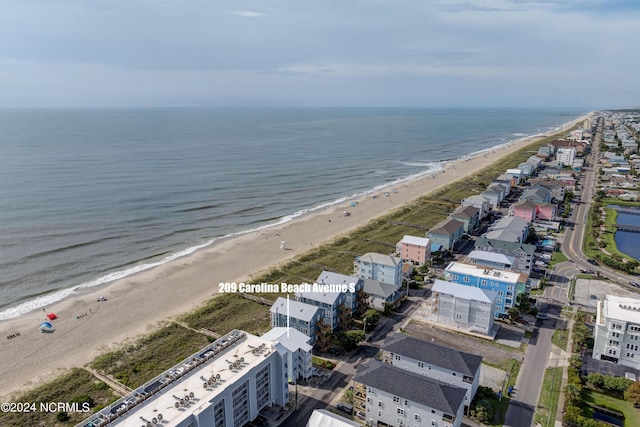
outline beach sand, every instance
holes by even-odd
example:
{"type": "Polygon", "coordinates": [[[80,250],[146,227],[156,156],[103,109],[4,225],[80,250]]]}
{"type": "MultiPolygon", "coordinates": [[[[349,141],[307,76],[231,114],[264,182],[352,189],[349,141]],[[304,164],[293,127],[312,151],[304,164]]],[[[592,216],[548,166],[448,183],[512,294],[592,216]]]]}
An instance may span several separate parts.
{"type": "MultiPolygon", "coordinates": [[[[170,319],[189,311],[215,295],[221,282],[247,282],[250,277],[348,232],[417,198],[474,173],[494,161],[534,142],[536,138],[529,137],[478,155],[473,158],[449,163],[445,171],[408,181],[378,192],[379,196],[375,199],[370,196],[357,198],[358,205],[352,208],[349,201],[296,219],[281,225],[229,239],[163,265],[96,288],[83,291],[48,307],[0,323],[0,362],[0,396],[31,388],[50,380],[70,368],[83,366],[100,354],[152,330],[162,321],[170,319]],[[46,320],[45,313],[55,312],[60,317],[53,321],[55,333],[41,333],[37,327],[46,320]],[[109,300],[102,302],[96,300],[103,294],[109,300]],[[21,335],[11,339],[4,338],[17,332],[21,335]],[[347,217],[340,215],[346,209],[352,214],[347,217]],[[281,241],[285,241],[287,250],[280,249],[281,241]],[[389,192],[388,198],[382,192],[389,192]]],[[[583,121],[587,115],[568,124],[565,129],[583,121]]]]}

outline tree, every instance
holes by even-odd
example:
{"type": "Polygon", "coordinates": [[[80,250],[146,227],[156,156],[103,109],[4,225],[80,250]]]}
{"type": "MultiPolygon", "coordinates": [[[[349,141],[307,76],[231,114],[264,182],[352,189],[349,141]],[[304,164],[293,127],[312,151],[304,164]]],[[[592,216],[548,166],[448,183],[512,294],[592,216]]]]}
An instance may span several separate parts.
{"type": "Polygon", "coordinates": [[[481,422],[486,422],[492,419],[493,415],[493,407],[490,401],[486,399],[482,399],[477,402],[476,407],[474,413],[475,417],[481,422]]]}
{"type": "Polygon", "coordinates": [[[568,383],[564,388],[564,393],[566,400],[568,404],[572,404],[577,402],[581,400],[582,396],[582,388],[579,384],[568,383]]]}
{"type": "Polygon", "coordinates": [[[624,393],[624,396],[625,400],[636,405],[640,404],[640,382],[634,382],[634,383],[630,385],[624,393]]]}
{"type": "Polygon", "coordinates": [[[520,311],[517,307],[513,307],[508,310],[508,313],[511,320],[518,318],[520,315],[520,311]]]}
{"type": "Polygon", "coordinates": [[[581,358],[579,355],[575,355],[575,354],[571,356],[569,360],[569,366],[576,369],[580,369],[581,368],[583,363],[581,358]]]}

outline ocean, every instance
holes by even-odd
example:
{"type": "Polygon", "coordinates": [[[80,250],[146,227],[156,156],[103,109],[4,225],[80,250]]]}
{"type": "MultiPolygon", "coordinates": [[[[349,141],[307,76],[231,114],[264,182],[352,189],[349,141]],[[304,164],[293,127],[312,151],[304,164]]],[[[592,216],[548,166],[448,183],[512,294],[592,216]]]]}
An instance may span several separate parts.
{"type": "Polygon", "coordinates": [[[587,111],[539,109],[422,109],[418,108],[324,109],[255,109],[185,108],[177,109],[0,109],[0,321],[53,303],[80,288],[98,286],[185,255],[212,244],[222,237],[271,226],[357,195],[369,194],[393,183],[440,169],[447,162],[527,136],[546,133],[576,118],[587,111]]]}

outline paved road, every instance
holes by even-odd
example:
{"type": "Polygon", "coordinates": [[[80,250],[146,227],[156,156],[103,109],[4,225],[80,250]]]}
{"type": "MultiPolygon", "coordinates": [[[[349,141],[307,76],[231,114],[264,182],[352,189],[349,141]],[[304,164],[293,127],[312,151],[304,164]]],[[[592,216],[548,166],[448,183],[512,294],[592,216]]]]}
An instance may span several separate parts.
{"type": "Polygon", "coordinates": [[[561,305],[545,304],[543,308],[548,310],[551,319],[542,321],[542,326],[534,328],[534,333],[527,348],[524,360],[521,366],[512,397],[505,418],[504,427],[523,427],[532,425],[546,366],[552,346],[551,339],[557,323],[557,318],[561,309],[561,305]]]}

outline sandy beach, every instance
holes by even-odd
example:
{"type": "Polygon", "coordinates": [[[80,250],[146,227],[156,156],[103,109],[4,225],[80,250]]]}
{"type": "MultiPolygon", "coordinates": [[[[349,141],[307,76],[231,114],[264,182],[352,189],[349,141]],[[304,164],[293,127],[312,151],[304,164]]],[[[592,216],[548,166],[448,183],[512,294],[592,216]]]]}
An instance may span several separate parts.
{"type": "MultiPolygon", "coordinates": [[[[254,275],[350,231],[417,198],[474,173],[494,161],[532,143],[536,138],[529,137],[473,157],[448,164],[444,172],[425,176],[382,190],[390,193],[387,198],[380,191],[375,199],[370,196],[357,198],[358,206],[350,207],[351,201],[300,217],[287,223],[260,231],[239,236],[213,245],[188,256],[120,280],[76,294],[49,307],[0,323],[0,335],[2,339],[0,349],[0,395],[5,396],[17,391],[28,389],[52,379],[66,369],[84,366],[100,353],[149,331],[161,321],[171,319],[192,309],[217,294],[219,282],[246,282],[254,275]],[[53,323],[56,329],[54,333],[41,333],[37,328],[50,311],[60,316],[53,323]],[[288,250],[280,250],[280,241],[285,241],[288,250]],[[97,302],[99,296],[106,296],[107,302],[97,302]],[[340,215],[347,208],[352,216],[340,215]],[[16,333],[20,335],[10,339],[5,337],[16,333]]],[[[568,123],[565,129],[583,121],[589,114],[568,123]]]]}

